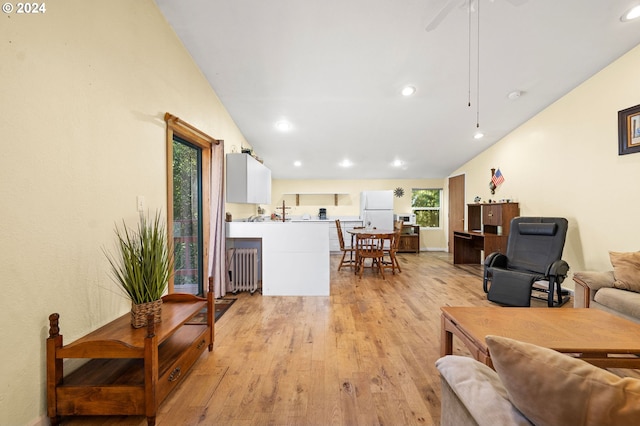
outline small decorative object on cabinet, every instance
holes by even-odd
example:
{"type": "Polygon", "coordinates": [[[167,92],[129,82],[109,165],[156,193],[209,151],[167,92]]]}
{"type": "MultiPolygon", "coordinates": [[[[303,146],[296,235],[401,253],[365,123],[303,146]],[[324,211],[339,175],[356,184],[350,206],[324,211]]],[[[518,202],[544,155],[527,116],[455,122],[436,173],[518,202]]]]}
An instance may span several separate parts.
{"type": "Polygon", "coordinates": [[[62,416],[81,415],[146,415],[148,425],[154,425],[159,405],[180,382],[207,346],[209,351],[213,351],[214,331],[213,283],[211,279],[206,299],[189,294],[173,293],[163,297],[162,323],[149,322],[145,328],[135,329],[130,326],[128,314],[117,319],[67,345],[63,345],[63,338],[59,330],[59,314],[55,313],[49,316],[50,325],[49,336],[46,343],[47,411],[52,424],[57,426],[62,416]],[[77,358],[90,360],[74,371],[65,375],[63,369],[64,358],[77,358]],[[198,322],[193,318],[206,308],[206,322],[198,322]]]}
{"type": "Polygon", "coordinates": [[[403,225],[398,250],[398,252],[407,253],[419,253],[420,249],[420,225],[403,225]]]}
{"type": "Polygon", "coordinates": [[[118,242],[118,255],[112,255],[104,251],[110,263],[114,280],[132,303],[131,316],[131,325],[135,328],[145,327],[148,313],[152,313],[154,322],[161,322],[162,296],[166,291],[169,279],[173,269],[173,252],[167,242],[167,234],[157,212],[152,222],[142,214],[136,230],[128,229],[124,223],[122,229],[116,227],[115,231],[118,242]]]}

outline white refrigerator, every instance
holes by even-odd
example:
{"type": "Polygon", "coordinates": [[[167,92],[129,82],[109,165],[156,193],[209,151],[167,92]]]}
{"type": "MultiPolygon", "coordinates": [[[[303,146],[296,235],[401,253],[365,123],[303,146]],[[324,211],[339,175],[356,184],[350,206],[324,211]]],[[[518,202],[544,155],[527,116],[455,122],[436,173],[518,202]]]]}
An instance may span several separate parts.
{"type": "Polygon", "coordinates": [[[393,230],[393,205],[394,199],[392,190],[386,191],[365,191],[361,192],[360,212],[360,217],[365,227],[370,226],[378,229],[393,230]]]}

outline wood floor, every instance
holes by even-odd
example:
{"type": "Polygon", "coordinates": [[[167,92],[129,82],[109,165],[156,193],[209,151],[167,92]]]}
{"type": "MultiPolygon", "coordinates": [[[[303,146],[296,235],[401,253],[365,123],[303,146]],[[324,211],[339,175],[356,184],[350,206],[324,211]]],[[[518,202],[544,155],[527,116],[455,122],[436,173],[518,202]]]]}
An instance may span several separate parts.
{"type": "MultiPolygon", "coordinates": [[[[337,273],[338,256],[332,256],[331,297],[265,297],[245,293],[226,296],[239,298],[216,324],[214,351],[204,353],[182,384],[164,402],[156,419],[159,425],[438,425],[440,417],[440,379],[434,364],[440,355],[440,306],[491,306],[482,290],[481,265],[453,266],[449,253],[399,254],[402,272],[383,280],[367,269],[361,281],[347,268],[337,273]]],[[[145,417],[83,417],[65,419],[64,424],[81,425],[146,425],[145,417]]],[[[466,349],[454,338],[454,354],[468,355],[466,349]]]]}

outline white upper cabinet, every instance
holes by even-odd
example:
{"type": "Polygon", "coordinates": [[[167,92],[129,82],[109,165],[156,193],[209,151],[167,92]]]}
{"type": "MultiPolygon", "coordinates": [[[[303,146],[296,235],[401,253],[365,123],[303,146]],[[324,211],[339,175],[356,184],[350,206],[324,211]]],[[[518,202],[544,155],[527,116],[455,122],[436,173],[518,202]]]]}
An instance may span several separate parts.
{"type": "Polygon", "coordinates": [[[233,203],[264,204],[271,204],[271,170],[265,166],[250,155],[241,153],[226,154],[226,202],[233,203]]]}

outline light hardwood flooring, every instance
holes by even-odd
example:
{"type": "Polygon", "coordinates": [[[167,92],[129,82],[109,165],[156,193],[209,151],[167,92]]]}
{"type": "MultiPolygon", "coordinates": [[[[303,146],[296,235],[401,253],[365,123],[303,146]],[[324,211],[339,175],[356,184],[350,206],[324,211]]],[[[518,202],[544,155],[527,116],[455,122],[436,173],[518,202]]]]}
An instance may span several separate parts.
{"type": "MultiPolygon", "coordinates": [[[[331,255],[331,297],[264,297],[258,294],[226,295],[238,299],[216,324],[214,351],[204,353],[186,378],[161,406],[157,419],[159,425],[438,425],[440,417],[440,379],[434,364],[440,353],[440,306],[491,306],[482,289],[482,265],[453,266],[450,253],[399,254],[402,271],[383,280],[367,269],[360,280],[348,268],[337,271],[339,256],[331,255]]],[[[146,419],[139,417],[97,417],[65,418],[63,424],[84,425],[145,425],[146,419]]],[[[454,338],[454,354],[468,355],[466,349],[454,338]]]]}

